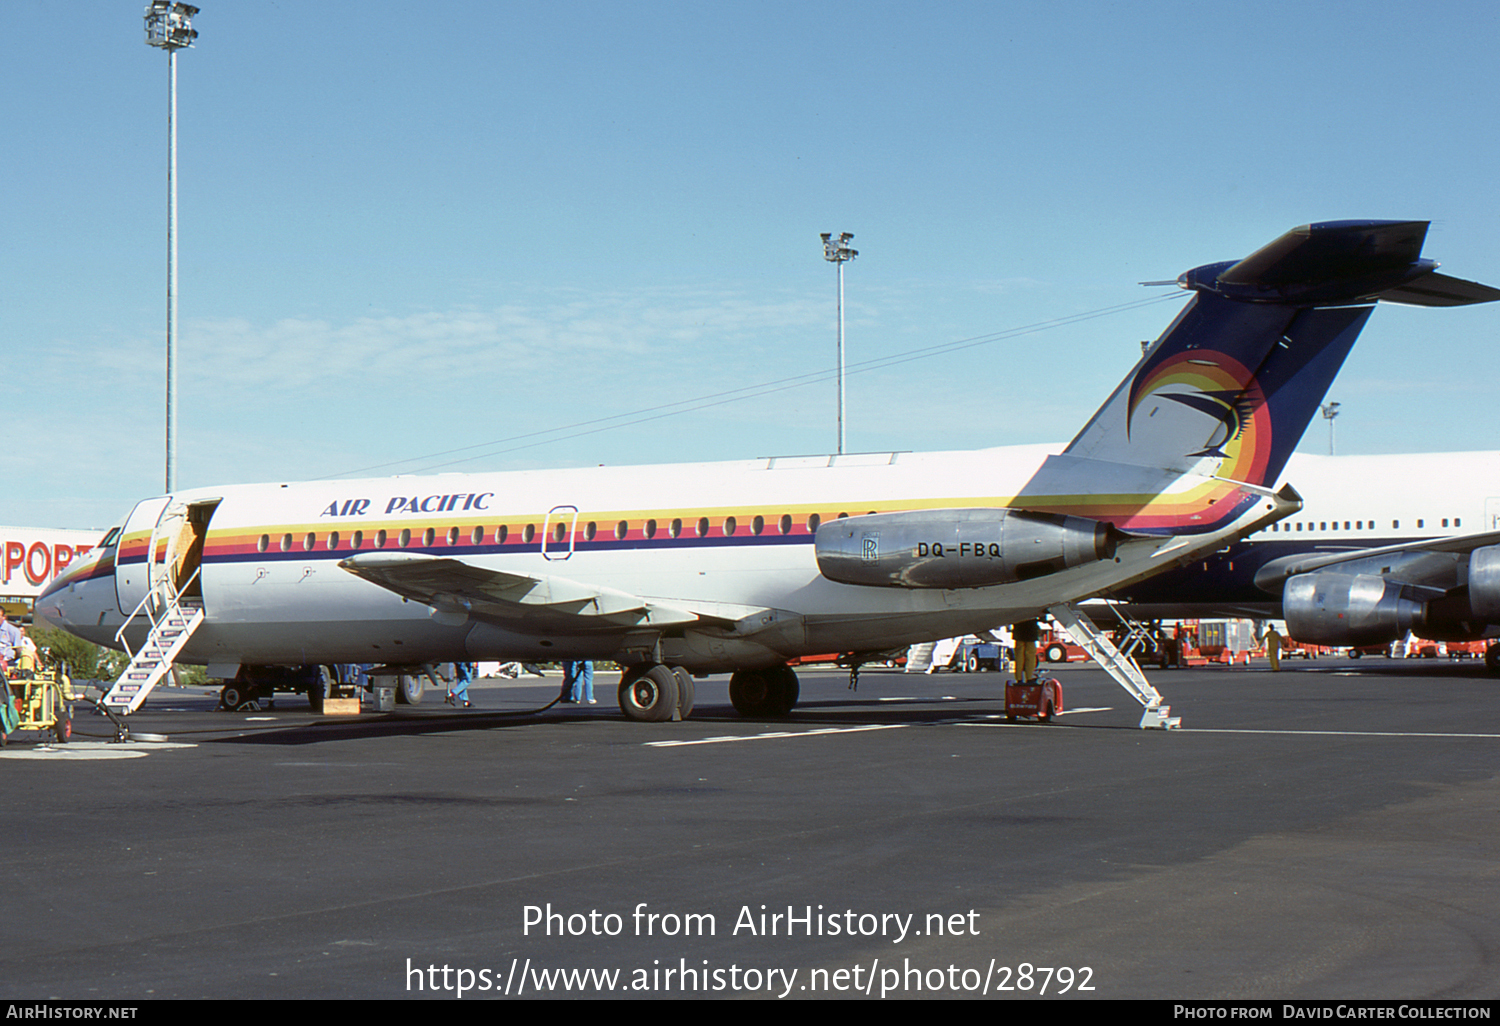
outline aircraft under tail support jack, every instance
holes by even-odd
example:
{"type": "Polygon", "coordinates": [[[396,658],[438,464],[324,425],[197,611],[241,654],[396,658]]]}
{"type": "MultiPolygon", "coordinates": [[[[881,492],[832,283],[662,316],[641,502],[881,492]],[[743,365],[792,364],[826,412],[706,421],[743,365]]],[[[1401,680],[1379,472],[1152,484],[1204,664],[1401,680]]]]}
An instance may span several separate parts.
{"type": "MultiPolygon", "coordinates": [[[[796,703],[799,686],[787,660],[811,653],[877,651],[1034,618],[1196,559],[1299,508],[1297,493],[1272,487],[1377,301],[1451,305],[1500,299],[1498,290],[1440,275],[1421,254],[1426,222],[1337,221],[1296,228],[1245,259],[1195,268],[1177,280],[1191,300],[1062,453],[1035,446],[946,453],[847,454],[700,464],[281,483],[190,489],[138,502],[89,558],[68,568],[36,602],[40,616],[88,640],[111,646],[129,611],[165,581],[202,606],[203,620],[177,657],[227,675],[244,666],[367,663],[415,666],[442,661],[612,659],[625,665],[618,696],[625,716],[641,720],[677,719],[691,711],[692,676],[730,671],[730,701],[745,716],[784,716],[796,703]]],[[[1163,709],[1153,689],[1134,683],[1148,710],[1163,709]]],[[[125,639],[137,645],[145,628],[128,627],[125,639]]]]}

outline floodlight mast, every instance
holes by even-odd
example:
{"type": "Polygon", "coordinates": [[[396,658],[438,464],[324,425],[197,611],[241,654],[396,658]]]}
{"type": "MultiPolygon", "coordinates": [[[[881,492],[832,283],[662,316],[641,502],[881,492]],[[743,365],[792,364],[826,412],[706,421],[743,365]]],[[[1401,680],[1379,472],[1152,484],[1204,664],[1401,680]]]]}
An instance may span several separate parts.
{"type": "Polygon", "coordinates": [[[167,321],[166,444],[165,491],[174,492],[176,479],[177,409],[176,397],[177,387],[176,328],[178,307],[177,248],[176,228],[177,212],[176,101],[176,77],[175,54],[178,49],[191,46],[199,33],[191,27],[191,18],[199,12],[198,7],[172,0],[150,0],[144,14],[147,45],[167,50],[169,74],[168,130],[167,321]]]}
{"type": "Polygon", "coordinates": [[[1322,416],[1328,421],[1329,431],[1329,456],[1335,455],[1334,433],[1334,422],[1339,413],[1341,404],[1337,402],[1329,402],[1321,405],[1322,416]]]}
{"type": "Polygon", "coordinates": [[[837,421],[838,432],[837,453],[843,454],[845,446],[845,366],[844,343],[844,314],[843,263],[856,257],[859,252],[847,246],[854,234],[843,232],[835,240],[831,233],[821,233],[825,259],[836,264],[837,271],[838,293],[838,325],[837,346],[838,368],[838,398],[837,421]]]}

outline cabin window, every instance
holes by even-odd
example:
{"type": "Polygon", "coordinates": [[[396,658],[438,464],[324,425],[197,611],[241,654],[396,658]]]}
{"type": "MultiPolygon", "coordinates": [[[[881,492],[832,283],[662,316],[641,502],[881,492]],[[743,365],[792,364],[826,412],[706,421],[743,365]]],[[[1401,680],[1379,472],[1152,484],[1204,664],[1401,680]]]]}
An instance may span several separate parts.
{"type": "Polygon", "coordinates": [[[263,553],[267,551],[269,547],[269,534],[264,534],[259,537],[257,547],[258,551],[263,553]]]}
{"type": "Polygon", "coordinates": [[[672,538],[676,538],[680,536],[682,528],[682,522],[680,518],[674,518],[671,523],[669,529],[669,533],[672,538]]]}
{"type": "Polygon", "coordinates": [[[527,524],[523,530],[523,542],[529,544],[534,540],[536,532],[534,524],[527,524]]]}
{"type": "Polygon", "coordinates": [[[504,544],[508,539],[508,525],[498,525],[496,535],[496,544],[504,544]]]}
{"type": "Polygon", "coordinates": [[[696,532],[699,537],[706,537],[710,530],[710,522],[707,517],[703,517],[698,520],[696,532]]]}
{"type": "Polygon", "coordinates": [[[351,537],[351,549],[357,550],[362,547],[363,541],[363,535],[362,531],[356,530],[351,537]]]}
{"type": "Polygon", "coordinates": [[[1392,520],[1392,529],[1399,529],[1400,525],[1399,520],[1392,520]]]}
{"type": "Polygon", "coordinates": [[[1424,520],[1420,518],[1417,521],[1416,526],[1419,530],[1424,528],[1424,520]]]}
{"type": "Polygon", "coordinates": [[[657,530],[657,520],[651,519],[646,522],[644,529],[644,534],[647,539],[653,538],[657,530]]]}
{"type": "Polygon", "coordinates": [[[425,547],[431,547],[435,540],[435,529],[430,527],[424,530],[422,544],[425,547]]]}
{"type": "Polygon", "coordinates": [[[303,547],[305,551],[312,551],[316,545],[316,534],[310,532],[305,537],[303,541],[303,547]]]}
{"type": "Polygon", "coordinates": [[[847,519],[850,515],[846,512],[841,512],[837,514],[837,519],[847,519]]]}
{"type": "Polygon", "coordinates": [[[374,541],[374,548],[385,548],[388,537],[386,530],[382,529],[376,533],[374,541]]]}
{"type": "Polygon", "coordinates": [[[405,548],[409,546],[411,539],[411,533],[410,529],[403,529],[400,533],[398,543],[399,547],[405,548]]]}
{"type": "Polygon", "coordinates": [[[471,533],[471,544],[476,545],[482,544],[485,536],[484,528],[481,526],[476,526],[471,533]]]}
{"type": "Polygon", "coordinates": [[[792,529],[792,520],[791,516],[787,514],[783,514],[780,519],[779,524],[779,530],[782,535],[786,535],[790,533],[792,529]]]}
{"type": "Polygon", "coordinates": [[[1456,528],[1461,526],[1461,518],[1454,518],[1453,526],[1456,528]]]}
{"type": "Polygon", "coordinates": [[[628,521],[622,520],[615,524],[614,535],[617,540],[623,540],[627,538],[628,534],[628,521]]]}
{"type": "Polygon", "coordinates": [[[584,535],[586,541],[593,541],[597,532],[597,523],[591,521],[586,524],[584,535]]]}
{"type": "Polygon", "coordinates": [[[456,526],[449,529],[446,540],[449,546],[454,546],[458,544],[459,540],[459,530],[456,526]]]}
{"type": "Polygon", "coordinates": [[[554,525],[553,532],[553,539],[555,543],[562,543],[566,541],[568,530],[566,522],[560,521],[554,525]]]}
{"type": "Polygon", "coordinates": [[[816,513],[809,515],[807,522],[807,530],[811,533],[815,533],[821,521],[820,515],[816,513]]]}
{"type": "Polygon", "coordinates": [[[289,533],[285,533],[282,538],[280,544],[281,551],[286,552],[291,550],[292,546],[292,535],[289,533]]]}
{"type": "Polygon", "coordinates": [[[725,536],[730,536],[734,535],[737,529],[737,522],[735,517],[731,516],[725,519],[722,525],[722,531],[725,536]]]}
{"type": "Polygon", "coordinates": [[[339,543],[340,537],[339,532],[335,531],[330,533],[327,539],[327,548],[333,550],[337,548],[339,543]]]}
{"type": "Polygon", "coordinates": [[[765,523],[763,516],[758,515],[753,518],[751,527],[753,535],[758,536],[762,534],[764,529],[765,523]]]}

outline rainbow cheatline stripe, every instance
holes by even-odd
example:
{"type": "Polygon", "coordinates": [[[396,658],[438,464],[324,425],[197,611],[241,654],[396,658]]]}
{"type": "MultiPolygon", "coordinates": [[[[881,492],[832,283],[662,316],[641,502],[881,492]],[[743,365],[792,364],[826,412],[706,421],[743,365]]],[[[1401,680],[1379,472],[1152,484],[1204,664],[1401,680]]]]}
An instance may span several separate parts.
{"type": "Polygon", "coordinates": [[[1224,460],[1217,473],[1220,478],[1260,485],[1264,485],[1272,449],[1273,430],[1270,410],[1264,394],[1252,372],[1240,362],[1220,352],[1200,349],[1177,353],[1164,359],[1160,366],[1144,368],[1132,384],[1127,414],[1127,435],[1137,407],[1153,396],[1183,403],[1219,421],[1226,435],[1223,441],[1195,455],[1221,456],[1224,460]],[[1167,392],[1174,385],[1190,391],[1167,392]]]}

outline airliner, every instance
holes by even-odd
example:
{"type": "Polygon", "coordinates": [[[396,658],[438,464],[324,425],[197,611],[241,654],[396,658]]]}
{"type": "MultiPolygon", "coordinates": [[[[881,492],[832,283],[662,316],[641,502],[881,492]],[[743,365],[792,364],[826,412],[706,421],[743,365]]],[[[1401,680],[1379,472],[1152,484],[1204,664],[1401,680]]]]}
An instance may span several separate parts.
{"type": "MultiPolygon", "coordinates": [[[[1284,477],[1297,483],[1305,505],[1292,517],[1257,529],[1240,542],[1202,556],[1192,564],[1122,588],[1110,596],[1123,601],[1125,613],[1139,619],[1222,616],[1286,620],[1289,635],[1299,641],[1334,646],[1372,646],[1399,639],[1409,631],[1429,640],[1462,641],[1500,638],[1500,484],[1500,451],[1477,451],[1395,455],[1327,456],[1297,453],[1289,459],[1284,477]]],[[[1491,644],[1485,656],[1491,669],[1500,670],[1500,644],[1491,644]]]]}
{"type": "Polygon", "coordinates": [[[744,716],[784,716],[798,701],[798,682],[787,661],[802,654],[881,650],[1027,620],[1196,561],[1295,515],[1302,505],[1293,487],[1272,488],[1378,300],[1436,307],[1494,301],[1500,290],[1440,274],[1422,254],[1427,221],[1335,221],[1302,225],[1244,258],[1196,267],[1176,280],[1191,297],[1166,330],[1061,453],[1034,446],[923,454],[903,452],[765,458],[732,462],[236,485],[182,490],[138,502],[88,559],[69,567],[36,602],[41,617],[95,643],[138,650],[152,627],[145,613],[192,605],[175,657],[224,678],[250,667],[352,663],[414,668],[440,661],[598,659],[623,665],[618,701],[627,718],[650,721],[684,718],[691,710],[694,675],[729,672],[731,702],[744,716]]]}

